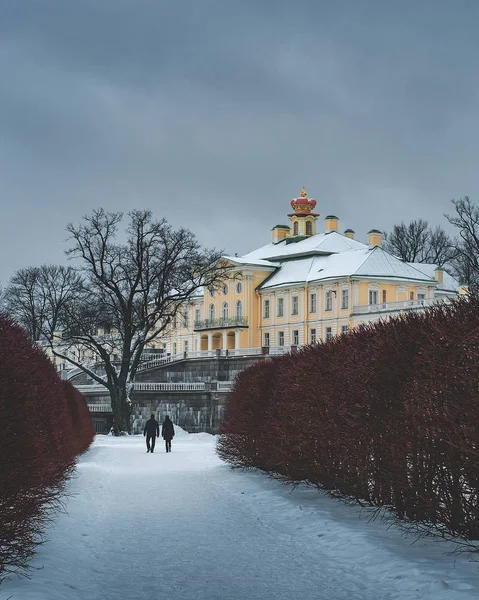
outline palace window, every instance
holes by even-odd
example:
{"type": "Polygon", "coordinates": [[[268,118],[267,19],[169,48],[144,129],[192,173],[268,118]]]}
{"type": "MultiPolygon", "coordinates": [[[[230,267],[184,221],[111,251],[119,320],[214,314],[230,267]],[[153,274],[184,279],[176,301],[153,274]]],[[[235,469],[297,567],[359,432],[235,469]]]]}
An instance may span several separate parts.
{"type": "Polygon", "coordinates": [[[418,293],[417,295],[417,299],[419,303],[420,304],[424,305],[426,298],[426,294],[422,293],[418,293]]]}
{"type": "Polygon", "coordinates": [[[278,334],[278,346],[284,346],[284,333],[283,331],[279,331],[278,334]]]}
{"type": "Polygon", "coordinates": [[[229,316],[229,307],[227,302],[224,302],[222,306],[222,318],[226,320],[229,316]]]}
{"type": "Polygon", "coordinates": [[[292,296],[292,315],[298,315],[298,296],[296,295],[294,296],[292,296]]]}
{"type": "Polygon", "coordinates": [[[186,309],[183,314],[183,324],[184,328],[188,328],[189,326],[189,320],[188,309],[186,309]]]}
{"type": "Polygon", "coordinates": [[[242,292],[242,284],[241,282],[237,282],[236,287],[236,291],[238,294],[242,292]]]}
{"type": "Polygon", "coordinates": [[[348,332],[349,329],[349,325],[342,325],[341,328],[341,333],[344,333],[348,332]]]}
{"type": "Polygon", "coordinates": [[[183,345],[183,349],[185,353],[188,353],[189,345],[188,341],[184,341],[183,345]]]}
{"type": "Polygon", "coordinates": [[[312,235],[312,225],[311,221],[307,221],[306,224],[306,235],[312,235]]]}
{"type": "Polygon", "coordinates": [[[293,330],[292,337],[292,344],[297,346],[299,343],[299,330],[293,330]]]}
{"type": "Polygon", "coordinates": [[[342,289],[341,296],[341,308],[344,309],[348,309],[349,305],[349,290],[347,289],[342,289]]]}
{"type": "Polygon", "coordinates": [[[411,291],[410,294],[410,300],[414,300],[414,291],[411,291]]]}
{"type": "Polygon", "coordinates": [[[270,316],[270,301],[269,299],[265,299],[264,301],[263,310],[263,317],[265,318],[269,318],[270,316]]]}
{"type": "Polygon", "coordinates": [[[172,325],[173,329],[177,329],[177,317],[175,316],[172,321],[172,325]]]}
{"type": "Polygon", "coordinates": [[[223,295],[227,295],[228,291],[228,287],[225,283],[222,287],[222,291],[223,295]]]}
{"type": "Polygon", "coordinates": [[[332,311],[332,291],[327,291],[326,294],[325,310],[328,311],[332,311]]]}
{"type": "Polygon", "coordinates": [[[284,315],[284,299],[282,298],[278,298],[277,311],[277,316],[279,317],[283,317],[284,315]]]}
{"type": "Polygon", "coordinates": [[[369,290],[369,305],[374,305],[378,304],[378,291],[376,290],[369,290]]]}
{"type": "Polygon", "coordinates": [[[326,341],[327,341],[331,340],[333,336],[332,335],[332,328],[330,327],[326,327],[325,330],[326,337],[326,341]]]}
{"type": "Polygon", "coordinates": [[[210,304],[209,309],[209,320],[212,321],[215,319],[215,306],[214,304],[210,304]]]}
{"type": "Polygon", "coordinates": [[[195,309],[195,320],[196,322],[200,321],[200,309],[201,308],[197,307],[195,309]]]}
{"type": "Polygon", "coordinates": [[[316,328],[312,328],[310,331],[310,342],[311,344],[315,344],[316,342],[316,328]]]}
{"type": "Polygon", "coordinates": [[[264,345],[265,347],[269,347],[270,345],[270,334],[268,333],[264,333],[264,345]]]}
{"type": "Polygon", "coordinates": [[[215,295],[215,291],[212,287],[210,290],[209,288],[209,293],[211,297],[214,297],[215,295]]]}
{"type": "Polygon", "coordinates": [[[175,341],[173,344],[173,354],[176,354],[177,352],[177,344],[175,341]]]}
{"type": "Polygon", "coordinates": [[[293,225],[293,235],[296,236],[298,235],[299,230],[299,226],[297,220],[293,225]]]}
{"type": "Polygon", "coordinates": [[[238,318],[242,318],[243,314],[242,300],[238,300],[236,303],[236,317],[238,318]]]}
{"type": "Polygon", "coordinates": [[[385,304],[386,302],[387,295],[387,291],[385,289],[383,290],[382,291],[382,303],[385,304]]]}
{"type": "Polygon", "coordinates": [[[315,313],[316,311],[316,293],[314,292],[312,293],[310,293],[310,299],[309,312],[311,313],[315,313]]]}

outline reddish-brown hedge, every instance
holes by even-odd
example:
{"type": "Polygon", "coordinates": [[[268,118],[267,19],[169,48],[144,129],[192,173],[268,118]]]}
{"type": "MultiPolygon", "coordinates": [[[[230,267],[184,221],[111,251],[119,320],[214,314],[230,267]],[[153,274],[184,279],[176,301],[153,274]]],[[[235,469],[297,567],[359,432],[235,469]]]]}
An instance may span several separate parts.
{"type": "Polygon", "coordinates": [[[477,540],[479,533],[479,297],[472,295],[459,299],[450,305],[439,305],[423,313],[409,313],[388,322],[380,322],[338,337],[327,343],[307,347],[299,353],[264,361],[238,375],[228,403],[218,445],[219,456],[234,466],[260,468],[291,482],[304,481],[321,487],[337,495],[391,508],[399,518],[431,523],[444,532],[477,540]]]}
{"type": "Polygon", "coordinates": [[[20,568],[24,568],[38,540],[43,518],[52,505],[75,462],[75,457],[89,447],[94,435],[93,425],[83,397],[69,384],[65,384],[58,376],[52,363],[41,349],[29,340],[23,330],[8,319],[0,316],[0,542],[0,578],[8,572],[20,568]]]}

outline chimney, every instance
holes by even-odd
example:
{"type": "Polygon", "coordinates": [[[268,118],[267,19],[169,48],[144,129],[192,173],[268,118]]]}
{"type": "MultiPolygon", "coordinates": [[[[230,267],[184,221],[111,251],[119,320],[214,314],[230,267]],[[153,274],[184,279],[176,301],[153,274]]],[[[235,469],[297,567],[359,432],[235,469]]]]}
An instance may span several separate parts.
{"type": "Polygon", "coordinates": [[[354,236],[355,232],[351,229],[347,229],[344,231],[344,235],[350,239],[354,240],[354,236]]]}
{"type": "Polygon", "coordinates": [[[371,229],[368,233],[368,245],[371,247],[377,246],[381,246],[382,244],[382,232],[378,230],[374,229],[371,229]]]}
{"type": "Polygon", "coordinates": [[[444,270],[440,267],[437,267],[434,272],[435,278],[435,280],[439,283],[443,283],[444,274],[444,270]]]}
{"type": "Polygon", "coordinates": [[[338,225],[339,221],[337,216],[331,215],[329,215],[325,217],[325,227],[326,233],[332,231],[338,231],[338,225]]]}
{"type": "Polygon", "coordinates": [[[275,245],[276,244],[284,240],[289,235],[290,231],[290,227],[285,225],[276,225],[272,230],[272,241],[275,245]]]}

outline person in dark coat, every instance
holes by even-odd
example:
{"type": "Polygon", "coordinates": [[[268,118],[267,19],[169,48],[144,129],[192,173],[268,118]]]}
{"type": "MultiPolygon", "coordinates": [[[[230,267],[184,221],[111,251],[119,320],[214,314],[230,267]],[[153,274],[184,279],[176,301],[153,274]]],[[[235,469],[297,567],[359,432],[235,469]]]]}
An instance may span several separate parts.
{"type": "Polygon", "coordinates": [[[166,415],[162,425],[162,436],[165,441],[166,452],[171,452],[171,441],[175,433],[173,424],[168,415],[166,415]]]}
{"type": "Polygon", "coordinates": [[[159,437],[159,423],[156,421],[154,413],[153,415],[152,413],[150,419],[146,423],[144,428],[143,435],[146,436],[147,453],[149,452],[153,453],[154,451],[156,441],[156,437],[159,437]],[[151,443],[151,449],[150,446],[150,441],[151,443]]]}

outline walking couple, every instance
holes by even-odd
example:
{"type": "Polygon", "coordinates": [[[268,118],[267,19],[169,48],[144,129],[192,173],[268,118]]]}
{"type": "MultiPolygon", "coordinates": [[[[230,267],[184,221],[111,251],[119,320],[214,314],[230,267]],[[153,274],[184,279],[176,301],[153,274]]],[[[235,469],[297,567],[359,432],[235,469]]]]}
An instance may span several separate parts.
{"type": "MultiPolygon", "coordinates": [[[[155,420],[155,415],[151,413],[151,418],[146,423],[143,433],[146,437],[147,453],[154,453],[156,438],[159,437],[159,422],[155,420]]],[[[171,452],[171,441],[175,433],[173,424],[168,415],[167,415],[163,421],[161,434],[165,442],[166,452],[171,452]]]]}

